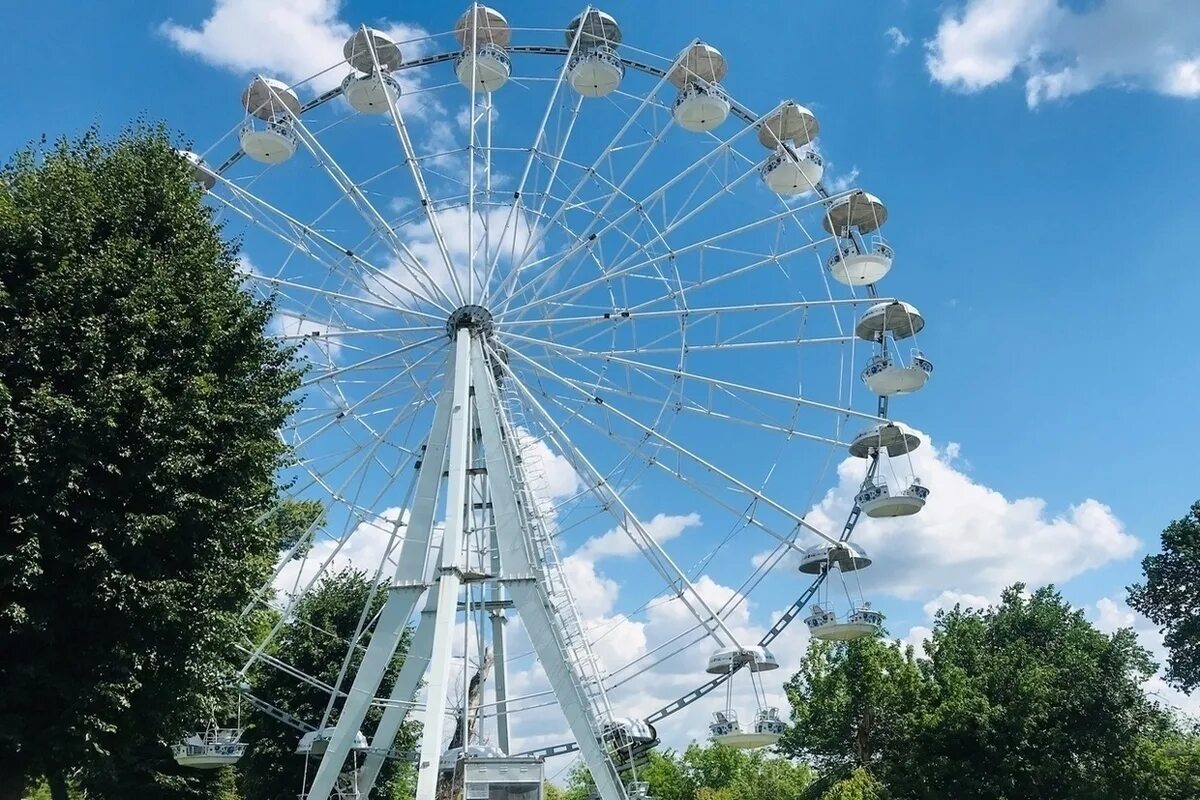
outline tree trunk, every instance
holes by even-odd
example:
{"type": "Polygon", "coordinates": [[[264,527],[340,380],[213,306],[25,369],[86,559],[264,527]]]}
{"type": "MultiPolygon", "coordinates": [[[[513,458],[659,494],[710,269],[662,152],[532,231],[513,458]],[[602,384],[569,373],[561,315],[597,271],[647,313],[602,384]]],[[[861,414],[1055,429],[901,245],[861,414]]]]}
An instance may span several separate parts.
{"type": "Polygon", "coordinates": [[[69,796],[66,781],[60,772],[47,776],[48,783],[52,800],[69,800],[69,796]]]}

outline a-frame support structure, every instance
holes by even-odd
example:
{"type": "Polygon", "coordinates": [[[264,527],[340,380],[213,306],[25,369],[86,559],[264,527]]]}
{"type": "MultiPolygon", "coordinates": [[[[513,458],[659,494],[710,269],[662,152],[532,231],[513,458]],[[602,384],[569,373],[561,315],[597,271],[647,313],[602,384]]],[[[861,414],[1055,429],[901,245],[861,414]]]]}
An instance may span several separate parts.
{"type": "MultiPolygon", "coordinates": [[[[366,797],[424,678],[427,689],[419,756],[416,800],[435,800],[451,686],[451,657],[460,592],[466,580],[491,583],[491,597],[507,597],[522,622],[602,800],[624,800],[625,794],[604,733],[612,720],[600,674],[556,558],[550,536],[529,484],[521,456],[520,436],[527,434],[515,429],[501,389],[502,370],[490,345],[490,314],[468,305],[452,316],[449,327],[454,350],[448,379],[437,400],[431,431],[417,475],[414,497],[389,592],[308,794],[309,800],[328,800],[405,629],[424,594],[425,600],[404,662],[360,773],[359,790],[366,797]],[[486,572],[468,556],[464,544],[471,518],[471,481],[485,474],[493,526],[486,539],[491,543],[486,572]],[[445,511],[441,548],[432,547],[439,508],[445,511]]],[[[506,718],[499,716],[501,741],[508,738],[506,718]]],[[[492,631],[504,628],[501,619],[492,631]]]]}

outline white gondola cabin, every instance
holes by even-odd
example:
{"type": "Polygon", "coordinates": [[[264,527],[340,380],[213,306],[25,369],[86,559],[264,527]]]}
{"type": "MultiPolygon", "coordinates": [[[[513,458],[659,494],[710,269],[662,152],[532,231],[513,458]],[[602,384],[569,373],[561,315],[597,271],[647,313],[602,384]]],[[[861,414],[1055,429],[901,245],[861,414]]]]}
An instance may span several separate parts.
{"type": "Polygon", "coordinates": [[[850,455],[859,458],[867,458],[874,452],[885,452],[891,456],[898,456],[907,454],[918,448],[921,443],[920,437],[910,431],[906,431],[894,423],[879,423],[864,430],[853,439],[849,447],[850,455]]]}
{"type": "Polygon", "coordinates": [[[455,27],[455,35],[462,49],[455,61],[455,73],[464,87],[487,93],[495,92],[506,83],[511,74],[511,62],[507,49],[511,42],[511,29],[505,17],[494,9],[480,5],[474,5],[460,17],[455,27]]]}
{"type": "Polygon", "coordinates": [[[359,113],[370,115],[388,113],[389,107],[397,101],[401,93],[401,87],[399,81],[389,73],[384,72],[376,75],[364,75],[350,74],[342,82],[342,93],[349,105],[359,113]]]}
{"type": "Polygon", "coordinates": [[[820,129],[818,120],[810,110],[792,101],[787,101],[776,111],[766,117],[760,126],[758,132],[758,138],[761,144],[770,151],[774,151],[779,145],[789,143],[797,147],[805,146],[816,138],[820,129]]]}
{"type": "Polygon", "coordinates": [[[211,168],[206,165],[201,156],[191,151],[183,150],[176,150],[177,154],[187,161],[191,166],[195,182],[200,185],[203,190],[208,191],[214,187],[217,179],[216,174],[211,168]]]}
{"type": "MultiPolygon", "coordinates": [[[[335,726],[328,726],[322,729],[306,732],[301,738],[297,746],[296,753],[303,755],[323,755],[326,751],[335,731],[335,726]]],[[[355,733],[351,750],[360,752],[367,750],[369,746],[366,737],[359,731],[355,733]]]]}
{"type": "Polygon", "coordinates": [[[873,356],[861,373],[862,380],[874,394],[882,396],[900,395],[913,393],[923,388],[934,370],[932,363],[921,351],[913,349],[907,364],[886,352],[873,356]]]}
{"type": "Polygon", "coordinates": [[[270,165],[280,164],[290,159],[296,152],[298,143],[293,127],[293,119],[299,116],[301,109],[299,98],[293,90],[281,81],[269,78],[256,77],[243,93],[241,101],[248,115],[239,133],[239,142],[244,153],[253,160],[270,165]]]}
{"type": "Polygon", "coordinates": [[[888,481],[877,478],[862,487],[855,497],[855,502],[868,517],[879,518],[906,516],[918,513],[924,506],[929,495],[929,489],[921,484],[919,479],[913,478],[903,488],[894,493],[890,491],[888,481]]]}
{"type": "Polygon", "coordinates": [[[568,64],[568,80],[573,89],[584,97],[604,97],[617,89],[625,75],[625,66],[615,50],[621,41],[620,27],[611,15],[596,9],[589,9],[586,13],[576,17],[568,24],[565,35],[567,45],[575,47],[568,64]]]}
{"type": "Polygon", "coordinates": [[[391,105],[395,103],[401,94],[400,82],[390,73],[402,65],[403,61],[401,51],[395,42],[383,32],[364,27],[349,38],[342,49],[347,61],[356,71],[347,76],[342,82],[342,95],[355,111],[365,114],[378,114],[387,113],[391,105]]]}
{"type": "Polygon", "coordinates": [[[860,545],[844,542],[837,545],[819,544],[804,550],[798,570],[804,574],[819,574],[835,566],[844,573],[871,566],[872,560],[860,545]]]}
{"type": "Polygon", "coordinates": [[[571,58],[568,67],[569,82],[574,90],[584,97],[594,98],[607,96],[618,88],[625,74],[625,66],[614,49],[604,46],[595,46],[585,51],[577,53],[571,58]]]}
{"type": "Polygon", "coordinates": [[[795,195],[813,190],[822,178],[824,169],[823,160],[818,153],[810,149],[798,151],[787,144],[781,144],[760,169],[760,175],[769,189],[773,192],[783,195],[795,195]]]}
{"type": "Polygon", "coordinates": [[[855,230],[861,235],[869,234],[881,227],[887,219],[887,208],[879,198],[861,190],[856,191],[833,202],[828,208],[823,223],[825,230],[832,235],[842,237],[850,237],[855,230]]]}
{"type": "Polygon", "coordinates": [[[812,637],[824,641],[850,641],[877,635],[882,632],[883,615],[871,609],[869,603],[856,607],[844,617],[840,617],[830,609],[824,606],[815,604],[805,622],[812,637]]]}
{"type": "Polygon", "coordinates": [[[889,334],[895,341],[914,336],[924,328],[925,320],[917,308],[909,303],[897,301],[876,304],[867,309],[856,325],[854,334],[859,338],[867,341],[880,342],[889,334]]]}
{"type": "Polygon", "coordinates": [[[181,766],[199,769],[215,769],[236,764],[245,753],[246,745],[240,741],[243,731],[239,728],[219,728],[214,726],[190,736],[172,747],[172,753],[176,762],[181,766]]]}
{"type": "Polygon", "coordinates": [[[766,647],[756,646],[747,648],[731,647],[720,649],[710,657],[706,670],[710,674],[727,674],[725,708],[715,712],[709,727],[711,741],[737,749],[753,749],[772,745],[778,740],[785,727],[779,719],[777,708],[760,706],[756,710],[753,724],[744,728],[733,705],[732,692],[735,674],[740,668],[749,671],[751,683],[756,687],[755,698],[763,696],[757,677],[759,673],[776,669],[780,666],[773,654],[766,647]]]}
{"type": "Polygon", "coordinates": [[[668,75],[668,80],[679,89],[674,105],[673,114],[677,123],[686,130],[693,132],[704,132],[713,130],[718,127],[727,119],[731,109],[730,101],[719,85],[727,73],[728,65],[723,55],[716,48],[701,42],[692,45],[668,75]]]}
{"type": "Polygon", "coordinates": [[[881,280],[891,269],[894,257],[894,249],[876,236],[870,243],[860,247],[854,240],[848,240],[829,256],[826,263],[830,276],[840,283],[850,286],[864,286],[874,284],[881,280]]]}

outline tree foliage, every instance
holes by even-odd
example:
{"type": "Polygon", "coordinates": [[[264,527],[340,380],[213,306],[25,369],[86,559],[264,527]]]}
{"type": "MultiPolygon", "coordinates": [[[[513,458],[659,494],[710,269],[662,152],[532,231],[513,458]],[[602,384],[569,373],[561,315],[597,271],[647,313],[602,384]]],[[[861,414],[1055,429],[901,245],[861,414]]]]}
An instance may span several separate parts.
{"type": "MultiPolygon", "coordinates": [[[[366,608],[366,620],[374,619],[386,598],[386,585],[375,587],[365,574],[354,569],[325,575],[313,590],[299,601],[271,649],[270,656],[329,685],[336,685],[351,641],[366,608]]],[[[310,780],[320,757],[309,759],[295,753],[301,733],[270,716],[257,714],[244,737],[249,749],[238,766],[243,794],[249,800],[294,800],[303,789],[306,774],[310,780]]],[[[275,706],[314,725],[325,716],[330,694],[274,667],[264,666],[251,676],[255,694],[275,706]]],[[[387,798],[406,796],[412,778],[407,762],[389,758],[379,776],[373,796],[387,798]]],[[[389,692],[402,664],[409,638],[406,632],[380,687],[381,694],[389,692]]],[[[371,635],[367,630],[356,648],[341,686],[349,687],[371,635]]],[[[402,754],[415,745],[415,731],[411,725],[403,728],[393,748],[402,754]]],[[[369,740],[382,712],[378,708],[372,708],[362,730],[369,740]]],[[[341,702],[335,703],[327,724],[335,725],[341,702]]]]}
{"type": "Polygon", "coordinates": [[[902,761],[910,744],[906,735],[922,711],[921,675],[911,649],[902,650],[875,638],[847,646],[814,640],[802,662],[799,672],[784,686],[793,708],[793,723],[780,742],[780,749],[806,759],[824,774],[844,776],[863,766],[878,770],[902,761]]]}
{"type": "Polygon", "coordinates": [[[1142,564],[1145,581],[1129,588],[1129,604],[1159,626],[1165,635],[1164,642],[1168,650],[1167,678],[1188,692],[1200,685],[1200,501],[1197,501],[1184,518],[1171,522],[1162,532],[1160,553],[1147,556],[1142,564]]]}
{"type": "Polygon", "coordinates": [[[1018,584],[1005,591],[998,606],[980,610],[956,608],[939,614],[921,659],[899,644],[873,640],[834,645],[814,643],[788,689],[795,724],[781,744],[786,753],[813,759],[835,782],[826,796],[950,797],[972,800],[1031,797],[1077,800],[1114,797],[1170,798],[1169,782],[1151,780],[1168,760],[1173,781],[1188,781],[1187,748],[1167,749],[1169,740],[1190,742],[1144,694],[1143,686],[1154,666],[1129,629],[1103,635],[1049,586],[1029,594],[1018,584]],[[856,771],[879,783],[874,787],[855,777],[856,771]]]}
{"type": "MultiPolygon", "coordinates": [[[[808,766],[789,759],[770,755],[760,751],[749,752],[715,744],[702,745],[692,744],[681,754],[671,751],[651,753],[649,762],[638,771],[637,779],[648,783],[651,796],[656,800],[760,800],[765,797],[774,800],[802,800],[814,777],[813,772],[808,766]]],[[[586,769],[581,766],[572,772],[565,795],[566,800],[584,800],[592,793],[593,785],[586,769]]]]}
{"type": "Polygon", "coordinates": [[[844,778],[835,782],[820,794],[819,800],[883,800],[886,796],[883,788],[879,781],[870,774],[866,769],[859,767],[844,778]]]}
{"type": "MultiPolygon", "coordinates": [[[[161,131],[138,127],[107,143],[93,131],[78,140],[23,151],[0,174],[0,530],[0,771],[7,783],[0,797],[32,776],[47,775],[52,788],[71,775],[94,796],[112,796],[124,770],[154,772],[167,758],[165,745],[212,708],[226,672],[229,644],[236,639],[239,609],[276,559],[277,532],[255,521],[276,499],[275,475],[285,454],[275,433],[292,409],[287,397],[299,385],[291,354],[264,333],[273,309],[241,292],[234,248],[223,241],[185,166],[161,131]]],[[[159,780],[152,774],[135,796],[154,797],[159,780]]]]}
{"type": "Polygon", "coordinates": [[[273,529],[278,550],[284,553],[291,552],[294,559],[302,558],[311,548],[312,532],[323,527],[325,520],[324,508],[320,501],[308,499],[296,499],[290,498],[278,504],[264,523],[273,529]]]}

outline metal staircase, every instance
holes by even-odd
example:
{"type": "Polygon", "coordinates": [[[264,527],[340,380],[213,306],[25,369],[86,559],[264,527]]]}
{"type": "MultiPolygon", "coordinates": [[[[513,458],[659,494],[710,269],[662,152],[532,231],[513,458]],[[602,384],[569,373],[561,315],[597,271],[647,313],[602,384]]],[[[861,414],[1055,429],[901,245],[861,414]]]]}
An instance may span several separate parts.
{"type": "Polygon", "coordinates": [[[573,597],[553,539],[554,511],[542,460],[535,447],[536,441],[526,421],[522,405],[514,390],[501,385],[500,406],[505,411],[501,426],[510,442],[509,458],[530,543],[533,548],[534,562],[542,566],[542,584],[545,588],[560,648],[592,710],[592,727],[598,740],[602,740],[605,730],[612,719],[612,712],[603,684],[604,673],[587,639],[585,627],[573,597]]]}

